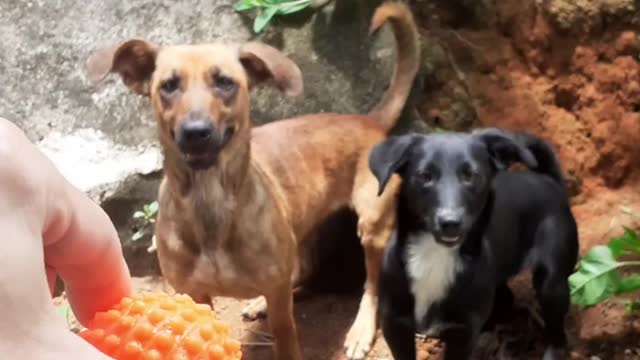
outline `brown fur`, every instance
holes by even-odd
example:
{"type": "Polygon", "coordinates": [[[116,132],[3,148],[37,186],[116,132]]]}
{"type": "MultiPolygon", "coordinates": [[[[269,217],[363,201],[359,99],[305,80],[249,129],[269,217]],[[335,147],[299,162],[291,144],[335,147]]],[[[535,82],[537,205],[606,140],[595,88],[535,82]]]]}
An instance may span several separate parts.
{"type": "Polygon", "coordinates": [[[350,358],[363,358],[373,342],[376,326],[378,276],[383,250],[395,224],[395,201],[399,179],[394,178],[381,196],[377,197],[377,182],[368,169],[368,154],[373,145],[383,140],[400,115],[417,71],[418,59],[417,31],[410,12],[404,5],[389,3],[377,9],[372,22],[372,32],[388,20],[392,23],[398,43],[398,61],[391,84],[382,100],[369,115],[320,114],[280,121],[252,129],[249,108],[249,89],[268,79],[290,96],[302,93],[302,78],[298,66],[277,50],[260,42],[234,46],[217,44],[158,47],[143,40],[133,39],[95,53],[88,61],[89,76],[98,81],[111,72],[118,73],[132,91],[150,97],[158,125],[159,139],[163,147],[165,176],[159,192],[160,209],[157,221],[157,250],[163,274],[178,292],[189,294],[199,301],[208,301],[211,296],[250,298],[261,296],[247,314],[253,316],[262,311],[265,299],[268,319],[275,339],[276,359],[302,359],[293,316],[293,290],[304,277],[308,235],[332,212],[343,206],[351,206],[359,215],[358,230],[365,251],[367,278],[359,311],[344,343],[350,358]],[[215,165],[205,170],[191,170],[175,143],[174,132],[192,112],[206,113],[216,129],[233,129],[233,135],[217,156],[215,165]],[[236,87],[233,93],[224,87],[218,73],[232,80],[236,87]],[[169,96],[165,90],[175,84],[178,89],[169,96]]]}

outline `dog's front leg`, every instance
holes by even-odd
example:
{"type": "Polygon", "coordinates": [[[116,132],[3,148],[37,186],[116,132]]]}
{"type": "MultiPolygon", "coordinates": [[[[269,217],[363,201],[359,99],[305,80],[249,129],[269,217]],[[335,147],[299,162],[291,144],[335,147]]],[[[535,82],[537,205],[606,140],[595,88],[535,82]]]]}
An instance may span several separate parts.
{"type": "Polygon", "coordinates": [[[293,290],[290,282],[288,281],[283,284],[275,288],[265,295],[267,306],[267,315],[270,328],[275,340],[275,360],[301,360],[302,356],[299,346],[297,333],[293,311],[293,290]]]}
{"type": "Polygon", "coordinates": [[[387,191],[380,196],[376,196],[377,188],[377,183],[374,177],[367,172],[362,172],[356,182],[357,186],[353,196],[353,205],[358,215],[358,232],[365,256],[366,276],[364,290],[356,317],[346,337],[344,345],[348,360],[363,360],[373,345],[377,328],[378,299],[379,293],[378,289],[380,274],[385,247],[391,237],[396,222],[395,211],[395,189],[398,185],[397,179],[391,180],[387,191]]]}
{"type": "Polygon", "coordinates": [[[395,360],[416,360],[416,346],[415,342],[416,324],[414,312],[414,302],[413,298],[410,294],[407,281],[406,276],[397,260],[393,255],[395,252],[395,236],[386,252],[386,254],[380,281],[380,296],[379,301],[381,325],[383,335],[395,360]]]}
{"type": "Polygon", "coordinates": [[[381,324],[383,335],[395,360],[416,360],[416,353],[415,335],[417,327],[414,311],[415,301],[410,291],[409,283],[402,258],[403,249],[398,246],[398,233],[394,232],[385,253],[380,275],[379,288],[380,292],[379,301],[381,324]]]}
{"type": "MultiPolygon", "coordinates": [[[[242,312],[242,316],[244,320],[249,321],[254,321],[258,319],[263,318],[267,316],[267,305],[266,300],[264,296],[260,296],[251,300],[250,300],[248,304],[243,308],[242,312]]],[[[293,299],[294,303],[305,297],[308,293],[302,286],[302,279],[298,271],[293,273],[292,279],[293,295],[293,299]]]]}
{"type": "Polygon", "coordinates": [[[481,327],[479,321],[477,324],[469,319],[470,320],[453,325],[450,327],[443,330],[440,334],[440,339],[445,343],[444,360],[467,360],[471,358],[481,327]]]}
{"type": "Polygon", "coordinates": [[[412,313],[401,315],[391,311],[382,311],[381,321],[383,335],[395,360],[416,360],[415,329],[413,316],[412,313]]]}

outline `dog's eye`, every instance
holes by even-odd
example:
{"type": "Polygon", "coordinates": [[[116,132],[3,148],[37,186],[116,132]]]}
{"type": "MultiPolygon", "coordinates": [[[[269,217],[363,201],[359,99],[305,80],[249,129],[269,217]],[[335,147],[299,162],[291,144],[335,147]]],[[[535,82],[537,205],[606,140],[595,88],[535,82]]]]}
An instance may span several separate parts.
{"type": "Polygon", "coordinates": [[[473,180],[475,176],[474,172],[469,168],[463,168],[459,175],[460,180],[465,183],[471,183],[473,180]]]}
{"type": "Polygon", "coordinates": [[[420,181],[426,185],[432,184],[434,182],[435,178],[434,173],[431,171],[424,171],[418,174],[420,181]]]}
{"type": "Polygon", "coordinates": [[[180,81],[178,77],[174,77],[169,79],[162,82],[160,86],[161,91],[166,94],[169,95],[173,93],[178,90],[180,83],[180,81]]]}
{"type": "Polygon", "coordinates": [[[229,77],[220,74],[216,74],[214,77],[214,85],[216,89],[224,93],[225,94],[229,94],[233,92],[236,88],[236,84],[234,80],[229,77]]]}

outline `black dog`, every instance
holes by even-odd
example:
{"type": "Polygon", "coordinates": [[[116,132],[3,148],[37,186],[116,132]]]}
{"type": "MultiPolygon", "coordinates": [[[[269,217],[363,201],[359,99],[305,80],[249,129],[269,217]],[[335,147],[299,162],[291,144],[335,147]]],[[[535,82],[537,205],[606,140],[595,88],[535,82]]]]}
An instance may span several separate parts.
{"type": "Polygon", "coordinates": [[[398,173],[403,181],[398,210],[398,222],[395,233],[386,250],[380,282],[379,297],[383,334],[396,360],[416,359],[414,336],[417,331],[439,336],[445,343],[445,360],[470,358],[477,338],[499,301],[512,302],[512,295],[506,280],[525,268],[532,269],[537,298],[542,307],[547,347],[543,360],[561,359],[567,343],[564,322],[569,305],[568,277],[576,264],[578,252],[577,226],[570,208],[559,162],[548,144],[538,138],[526,133],[511,133],[497,129],[486,129],[469,133],[453,133],[391,137],[373,148],[368,164],[379,182],[381,193],[392,174],[398,173]],[[523,162],[530,170],[506,171],[515,162],[523,162]]]}

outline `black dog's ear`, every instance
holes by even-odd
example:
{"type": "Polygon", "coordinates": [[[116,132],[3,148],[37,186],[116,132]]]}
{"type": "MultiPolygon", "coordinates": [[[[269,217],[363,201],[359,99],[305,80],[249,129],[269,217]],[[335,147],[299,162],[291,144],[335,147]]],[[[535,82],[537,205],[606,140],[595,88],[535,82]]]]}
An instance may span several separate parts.
{"type": "Polygon", "coordinates": [[[416,136],[410,135],[402,136],[390,136],[384,141],[374,146],[370,153],[369,160],[369,168],[377,179],[379,184],[378,196],[382,194],[391,175],[399,170],[406,162],[408,158],[409,149],[414,142],[416,136]]]}
{"type": "Polygon", "coordinates": [[[492,160],[497,169],[502,170],[509,168],[513,164],[517,162],[521,162],[531,169],[535,169],[538,164],[535,157],[525,144],[518,141],[514,135],[502,130],[494,128],[485,128],[487,129],[476,130],[472,134],[485,144],[488,150],[492,160]]]}

